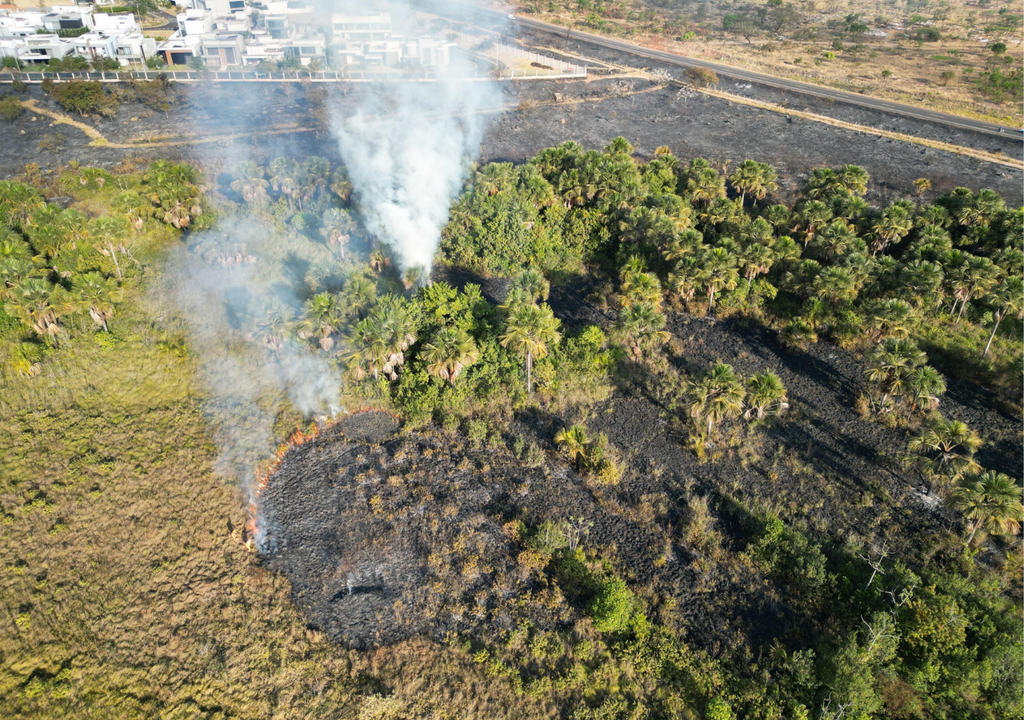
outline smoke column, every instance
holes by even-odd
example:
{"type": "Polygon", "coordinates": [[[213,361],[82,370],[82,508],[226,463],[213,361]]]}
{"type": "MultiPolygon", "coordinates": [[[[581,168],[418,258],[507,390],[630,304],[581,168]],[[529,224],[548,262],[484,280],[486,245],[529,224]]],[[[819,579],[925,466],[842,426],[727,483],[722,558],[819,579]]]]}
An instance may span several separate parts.
{"type": "Polygon", "coordinates": [[[428,275],[451,204],[460,191],[472,160],[477,156],[485,128],[485,114],[501,108],[502,95],[494,81],[470,79],[474,68],[464,61],[460,63],[453,53],[452,62],[437,82],[404,82],[367,84],[356,91],[357,106],[346,118],[338,111],[334,112],[332,126],[359,205],[361,218],[368,231],[393,248],[401,271],[421,269],[428,275]]]}

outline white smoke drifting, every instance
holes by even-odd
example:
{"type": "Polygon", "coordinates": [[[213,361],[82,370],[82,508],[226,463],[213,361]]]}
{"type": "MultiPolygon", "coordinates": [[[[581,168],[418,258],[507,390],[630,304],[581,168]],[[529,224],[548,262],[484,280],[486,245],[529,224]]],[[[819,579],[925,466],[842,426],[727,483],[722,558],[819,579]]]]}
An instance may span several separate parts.
{"type": "Polygon", "coordinates": [[[502,97],[494,82],[454,78],[459,71],[453,68],[443,80],[423,83],[403,82],[373,84],[357,91],[358,105],[354,114],[334,117],[333,127],[366,228],[394,250],[399,267],[404,272],[421,268],[428,275],[451,204],[460,191],[471,163],[478,153],[487,114],[500,106],[502,97]]]}

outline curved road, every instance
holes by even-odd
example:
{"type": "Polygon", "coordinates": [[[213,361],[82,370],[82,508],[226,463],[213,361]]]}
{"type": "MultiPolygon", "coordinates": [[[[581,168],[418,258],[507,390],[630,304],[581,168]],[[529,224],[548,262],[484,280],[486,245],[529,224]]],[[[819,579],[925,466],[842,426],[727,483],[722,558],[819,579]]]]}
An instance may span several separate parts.
{"type": "Polygon", "coordinates": [[[643,47],[633,44],[520,16],[511,16],[474,5],[473,10],[498,20],[532,29],[577,39],[606,48],[682,67],[705,67],[713,70],[719,75],[798,93],[832,100],[889,113],[974,131],[1003,138],[1009,137],[1019,142],[1024,141],[1024,134],[1020,130],[969,118],[916,107],[863,95],[768,75],[643,47]]]}

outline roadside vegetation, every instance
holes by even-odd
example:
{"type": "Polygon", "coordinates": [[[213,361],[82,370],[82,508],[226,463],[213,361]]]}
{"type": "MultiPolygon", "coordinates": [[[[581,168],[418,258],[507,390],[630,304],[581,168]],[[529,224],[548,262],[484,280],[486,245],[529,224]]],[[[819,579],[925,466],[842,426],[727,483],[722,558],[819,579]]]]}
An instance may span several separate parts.
{"type": "MultiPolygon", "coordinates": [[[[1021,481],[988,445],[1020,451],[1021,437],[958,419],[968,394],[987,406],[971,417],[1020,417],[1024,214],[989,191],[956,190],[928,205],[904,199],[878,209],[862,199],[871,180],[859,166],[816,169],[793,204],[778,203],[775,168],[754,159],[726,169],[699,158],[684,163],[665,149],[641,163],[622,137],[600,151],[566,142],[523,163],[477,167],[445,225],[432,283],[364,231],[346,172],[317,157],[241,163],[213,179],[165,161],[114,172],[78,167],[0,183],[0,328],[2,465],[0,696],[13,717],[95,716],[308,717],[830,718],[1019,717],[1022,710],[1021,481]],[[445,592],[488,584],[487,556],[472,557],[471,528],[500,514],[503,585],[463,600],[476,629],[364,653],[342,649],[309,628],[288,598],[289,584],[244,549],[242,501],[214,472],[218,452],[203,419],[204,390],[193,380],[199,363],[180,318],[150,296],[172,251],[264,279],[280,301],[234,308],[239,350],[272,367],[295,344],[335,368],[347,407],[373,406],[398,413],[404,429],[389,446],[369,445],[358,461],[368,474],[400,462],[365,511],[383,523],[415,522],[414,504],[434,519],[428,532],[452,542],[453,555],[436,566],[455,573],[445,592]],[[449,476],[431,469],[446,458],[507,488],[500,509],[438,506],[449,476]],[[249,248],[228,218],[244,218],[279,237],[286,274],[249,248]],[[698,353],[699,344],[732,327],[750,328],[767,352],[698,353]],[[826,428],[835,446],[814,448],[822,419],[810,405],[813,388],[846,413],[826,428]],[[513,499],[532,484],[577,503],[545,514],[513,499]],[[534,594],[519,600],[516,581],[534,594]]],[[[282,399],[259,391],[281,443],[305,420],[282,399]]]]}
{"type": "Polygon", "coordinates": [[[703,2],[673,6],[658,2],[629,3],[599,0],[568,0],[564,2],[519,2],[519,11],[565,26],[625,38],[643,45],[813,83],[857,91],[945,111],[983,117],[1021,127],[1022,60],[1020,34],[1024,17],[1018,4],[998,0],[984,0],[979,5],[963,2],[912,2],[898,5],[865,1],[833,8],[810,0],[791,2],[779,0],[721,5],[703,2]]]}

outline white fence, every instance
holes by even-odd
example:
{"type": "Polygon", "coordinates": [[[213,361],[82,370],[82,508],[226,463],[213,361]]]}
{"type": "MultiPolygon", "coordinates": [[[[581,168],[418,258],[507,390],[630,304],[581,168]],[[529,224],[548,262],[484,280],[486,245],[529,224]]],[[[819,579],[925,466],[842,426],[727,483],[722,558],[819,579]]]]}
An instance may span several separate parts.
{"type": "Polygon", "coordinates": [[[507,72],[512,77],[519,78],[540,77],[587,77],[587,67],[573,64],[535,53],[516,46],[511,46],[500,43],[494,43],[491,47],[496,54],[527,60],[541,67],[531,68],[530,70],[516,71],[510,68],[503,73],[507,72]]]}
{"type": "MultiPolygon", "coordinates": [[[[228,71],[169,71],[82,72],[0,72],[0,84],[13,84],[17,79],[24,83],[38,84],[48,80],[57,83],[75,81],[97,81],[107,83],[114,83],[138,80],[155,80],[163,77],[172,82],[311,82],[315,83],[332,82],[433,82],[442,78],[437,72],[358,72],[310,71],[288,72],[258,72],[246,70],[228,71]]],[[[540,68],[521,71],[506,68],[498,78],[484,73],[446,78],[460,81],[505,80],[586,77],[586,69],[560,63],[567,68],[546,69],[540,68]]],[[[557,62],[547,58],[541,58],[549,63],[557,62]]]]}

